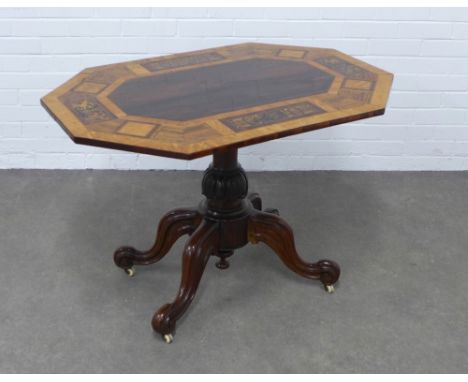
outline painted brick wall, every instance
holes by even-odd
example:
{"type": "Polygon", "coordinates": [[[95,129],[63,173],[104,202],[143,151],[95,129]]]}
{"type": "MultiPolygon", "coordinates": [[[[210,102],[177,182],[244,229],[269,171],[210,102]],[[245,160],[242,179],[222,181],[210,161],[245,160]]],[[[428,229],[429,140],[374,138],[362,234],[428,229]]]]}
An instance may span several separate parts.
{"type": "Polygon", "coordinates": [[[84,67],[247,41],[255,41],[335,48],[393,72],[396,76],[390,102],[385,116],[282,139],[241,149],[242,163],[249,170],[303,170],[326,169],[355,170],[468,170],[468,9],[392,8],[329,8],[286,9],[242,8],[89,9],[16,9],[0,8],[0,168],[105,168],[128,169],[204,169],[210,158],[188,162],[77,145],[73,144],[39,105],[39,98],[84,67]]]}

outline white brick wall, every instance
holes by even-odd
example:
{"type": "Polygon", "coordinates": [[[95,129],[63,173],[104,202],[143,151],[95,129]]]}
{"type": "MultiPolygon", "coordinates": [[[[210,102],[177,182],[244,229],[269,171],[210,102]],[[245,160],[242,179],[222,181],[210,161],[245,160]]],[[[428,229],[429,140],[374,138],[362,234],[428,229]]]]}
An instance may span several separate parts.
{"type": "Polygon", "coordinates": [[[243,166],[251,170],[302,170],[325,169],[360,170],[468,170],[468,9],[445,8],[321,8],[247,8],[168,8],[102,9],[0,8],[0,168],[107,168],[130,169],[203,169],[211,158],[186,161],[140,155],[73,144],[39,105],[39,98],[84,67],[248,41],[256,41],[336,48],[395,73],[395,80],[386,116],[334,127],[248,147],[240,150],[243,166]]]}

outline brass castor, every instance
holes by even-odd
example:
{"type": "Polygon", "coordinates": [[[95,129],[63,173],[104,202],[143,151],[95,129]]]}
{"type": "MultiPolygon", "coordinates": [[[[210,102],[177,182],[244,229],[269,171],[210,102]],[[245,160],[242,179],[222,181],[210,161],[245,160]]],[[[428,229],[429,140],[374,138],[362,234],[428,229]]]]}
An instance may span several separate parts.
{"type": "Polygon", "coordinates": [[[332,294],[330,293],[334,293],[335,290],[334,285],[330,284],[329,285],[325,285],[325,289],[328,293],[332,294]]]}
{"type": "Polygon", "coordinates": [[[135,275],[136,271],[134,267],[130,267],[132,268],[128,268],[124,269],[125,273],[130,277],[133,277],[135,275]]]}
{"type": "Polygon", "coordinates": [[[168,344],[169,344],[173,342],[173,335],[171,334],[166,334],[164,336],[163,334],[163,339],[167,345],[168,344]]]}

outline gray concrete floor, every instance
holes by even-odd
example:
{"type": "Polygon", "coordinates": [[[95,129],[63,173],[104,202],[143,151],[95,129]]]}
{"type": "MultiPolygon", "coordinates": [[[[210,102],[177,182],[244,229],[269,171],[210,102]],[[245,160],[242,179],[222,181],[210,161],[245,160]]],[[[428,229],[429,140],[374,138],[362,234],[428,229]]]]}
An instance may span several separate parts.
{"type": "Polygon", "coordinates": [[[196,205],[200,199],[200,172],[55,171],[0,171],[0,372],[80,372],[147,373],[271,372],[286,373],[447,372],[468,372],[468,173],[372,173],[330,172],[250,173],[250,190],[260,192],[266,206],[277,207],[295,230],[297,248],[308,261],[329,257],[341,263],[342,275],[335,294],[326,294],[318,282],[300,278],[285,268],[277,257],[265,245],[249,246],[237,251],[228,270],[219,272],[211,259],[194,302],[179,324],[174,343],[166,346],[151,330],[150,321],[155,309],[174,298],[179,283],[181,239],[163,261],[153,266],[138,268],[136,277],[131,279],[113,265],[112,253],[119,245],[129,244],[146,249],[152,242],[159,217],[173,207],[196,205]]]}

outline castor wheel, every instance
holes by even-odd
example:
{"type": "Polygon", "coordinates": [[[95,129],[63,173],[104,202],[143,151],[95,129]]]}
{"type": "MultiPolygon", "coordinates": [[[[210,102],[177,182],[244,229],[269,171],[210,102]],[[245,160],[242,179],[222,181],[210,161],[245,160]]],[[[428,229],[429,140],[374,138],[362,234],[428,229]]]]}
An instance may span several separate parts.
{"type": "Polygon", "coordinates": [[[165,341],[166,344],[169,344],[173,342],[173,335],[171,334],[166,334],[162,336],[164,341],[165,341]]]}
{"type": "Polygon", "coordinates": [[[328,284],[330,285],[324,285],[326,291],[331,294],[332,293],[334,293],[335,289],[333,284],[328,284]]]}
{"type": "Polygon", "coordinates": [[[133,277],[135,275],[136,271],[134,267],[130,267],[132,268],[128,268],[124,269],[125,273],[130,277],[133,277]]]}
{"type": "Polygon", "coordinates": [[[279,210],[275,208],[266,208],[264,211],[264,212],[274,214],[278,216],[279,216],[279,210]]]}

